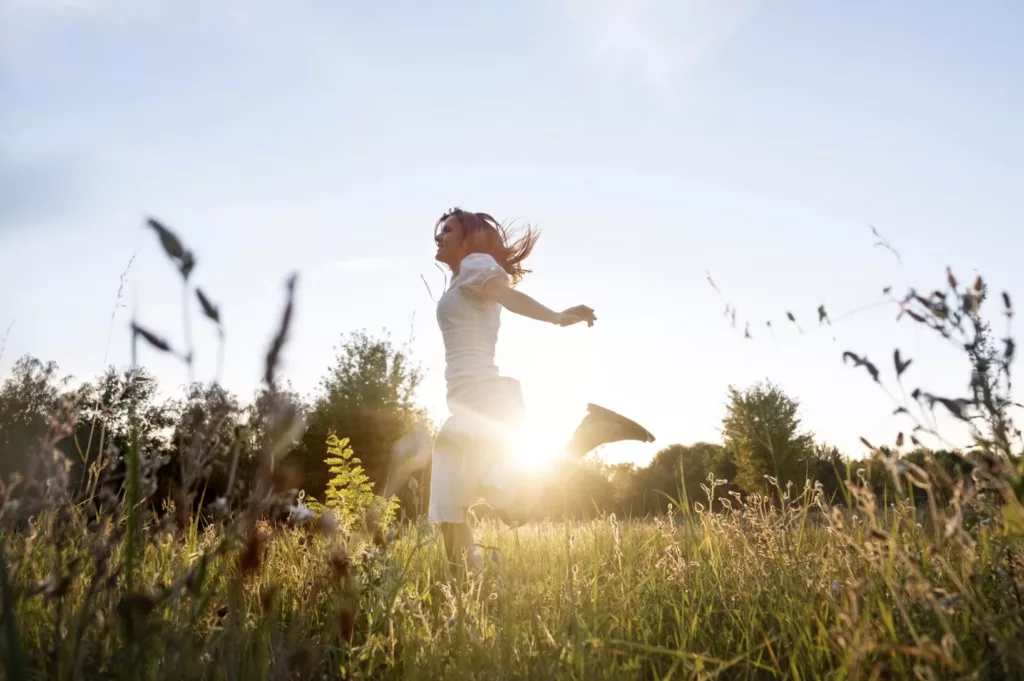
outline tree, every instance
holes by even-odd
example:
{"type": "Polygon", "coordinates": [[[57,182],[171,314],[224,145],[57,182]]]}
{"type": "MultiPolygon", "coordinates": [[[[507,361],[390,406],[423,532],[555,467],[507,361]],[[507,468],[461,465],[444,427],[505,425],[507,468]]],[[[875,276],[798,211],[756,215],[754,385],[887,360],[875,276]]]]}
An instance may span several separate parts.
{"type": "Polygon", "coordinates": [[[168,432],[175,422],[176,416],[173,403],[157,401],[157,381],[142,367],[120,371],[110,366],[95,385],[86,383],[79,391],[79,413],[73,434],[60,444],[60,448],[82,475],[103,455],[113,455],[117,466],[129,445],[131,405],[135,407],[137,432],[140,451],[144,457],[155,458],[170,455],[168,432]]]}
{"type": "Polygon", "coordinates": [[[53,362],[45,362],[27,355],[18,360],[12,369],[12,374],[0,387],[0,478],[7,479],[12,473],[19,473],[26,477],[32,477],[39,462],[35,454],[47,433],[50,418],[56,413],[60,399],[70,379],[58,377],[58,365],[53,362]]]}
{"type": "Polygon", "coordinates": [[[771,476],[782,486],[791,481],[799,485],[805,478],[805,465],[813,447],[813,436],[799,432],[798,402],[770,383],[759,384],[741,392],[730,386],[729,391],[730,401],[723,422],[723,438],[725,447],[737,465],[737,481],[746,492],[766,491],[772,486],[765,476],[771,476]]]}
{"type": "MultiPolygon", "coordinates": [[[[178,407],[179,417],[174,427],[172,443],[174,453],[170,475],[185,490],[205,489],[206,501],[227,494],[232,467],[236,462],[249,458],[243,431],[242,411],[235,396],[216,383],[196,383],[187,386],[185,398],[178,407]]],[[[236,480],[240,480],[236,471],[236,480]]]]}
{"type": "Polygon", "coordinates": [[[142,366],[121,370],[110,366],[95,384],[85,384],[79,393],[79,414],[74,430],[59,446],[73,466],[74,495],[82,500],[91,499],[101,490],[114,495],[120,494],[127,475],[127,458],[131,429],[135,428],[139,446],[141,481],[148,497],[156,491],[161,470],[171,461],[172,452],[168,436],[177,416],[173,402],[157,400],[157,382],[142,366]]]}
{"type": "Polygon", "coordinates": [[[815,444],[806,464],[806,475],[808,480],[821,483],[823,496],[826,502],[830,504],[842,503],[845,499],[843,489],[847,474],[848,465],[846,460],[836,447],[823,444],[815,444]]]}
{"type": "Polygon", "coordinates": [[[612,505],[615,511],[625,516],[631,516],[639,511],[634,506],[634,501],[637,496],[637,468],[635,464],[626,462],[606,466],[606,472],[612,488],[612,505]]]}
{"type": "MultiPolygon", "coordinates": [[[[644,513],[656,513],[665,511],[670,502],[675,505],[701,503],[707,508],[709,500],[702,486],[707,484],[707,475],[712,474],[717,479],[723,479],[723,466],[727,465],[725,452],[721,445],[700,442],[689,446],[674,444],[660,450],[648,465],[638,472],[637,491],[640,496],[639,507],[644,513]]],[[[715,489],[715,499],[721,498],[724,493],[722,489],[715,489]]]]}
{"type": "Polygon", "coordinates": [[[393,444],[417,423],[426,420],[425,411],[415,404],[415,392],[422,379],[421,369],[412,364],[406,352],[394,347],[388,336],[376,338],[360,331],[344,339],[334,366],[323,380],[309,413],[307,427],[295,454],[305,472],[303,487],[315,497],[325,489],[330,477],[322,458],[323,446],[331,432],[344,433],[361,459],[367,475],[379,490],[384,488],[393,444]]]}

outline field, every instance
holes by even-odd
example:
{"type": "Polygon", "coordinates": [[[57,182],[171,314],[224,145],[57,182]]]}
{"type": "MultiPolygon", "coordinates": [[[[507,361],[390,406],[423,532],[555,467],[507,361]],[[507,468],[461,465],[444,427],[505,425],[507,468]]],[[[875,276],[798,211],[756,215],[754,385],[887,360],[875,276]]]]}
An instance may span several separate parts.
{"type": "Polygon", "coordinates": [[[933,527],[908,508],[877,515],[818,511],[811,488],[798,498],[771,505],[755,498],[727,513],[627,522],[612,517],[580,523],[542,523],[514,530],[486,522],[480,530],[485,569],[478,575],[453,575],[442,558],[434,530],[424,524],[346,536],[321,522],[304,529],[277,529],[260,521],[240,544],[223,543],[228,531],[193,526],[185,541],[153,536],[137,567],[137,590],[129,595],[107,583],[124,577],[114,566],[125,546],[99,527],[86,528],[78,511],[45,518],[21,541],[33,543],[16,581],[26,590],[15,611],[18,634],[12,641],[12,619],[5,619],[5,636],[27,678],[176,678],[181,679],[422,678],[622,679],[629,678],[1016,678],[1024,668],[1020,646],[1019,553],[998,552],[987,527],[933,527]]]}
{"type": "MultiPolygon", "coordinates": [[[[406,506],[378,497],[353,451],[331,432],[327,457],[311,449],[329,479],[320,505],[302,495],[286,454],[302,435],[319,447],[325,433],[304,422],[300,408],[278,389],[275,371],[290,327],[294,281],[266,361],[265,388],[244,425],[218,386],[192,392],[168,443],[153,435],[174,423],[149,405],[138,373],[109,373],[106,391],[26,401],[26,386],[47,386],[51,373],[23,363],[25,381],[6,380],[7,415],[32,413],[22,405],[63,405],[64,413],[35,412],[44,442],[21,449],[36,475],[0,485],[0,646],[6,679],[627,679],[717,678],[736,679],[1024,678],[1024,474],[1020,456],[1022,437],[1010,419],[1012,339],[997,347],[979,310],[987,291],[981,279],[962,287],[949,273],[948,291],[896,300],[902,313],[960,345],[967,357],[973,397],[953,400],[915,389],[896,412],[933,414],[937,405],[971,426],[976,446],[971,451],[938,453],[920,446],[915,435],[929,429],[920,420],[908,438],[918,449],[872,447],[871,464],[847,462],[845,476],[791,427],[781,439],[735,420],[731,447],[745,488],[711,474],[684,479],[703,451],[719,456],[725,447],[681,448],[683,459],[660,480],[637,474],[633,486],[645,493],[674,475],[675,501],[641,517],[616,517],[577,484],[559,480],[582,504],[603,509],[584,521],[567,506],[551,520],[513,529],[485,520],[477,528],[482,571],[447,564],[436,529],[421,515],[423,488],[401,458],[388,472],[405,470],[406,506]],[[76,474],[61,443],[87,444],[76,474]],[[71,413],[95,399],[91,420],[71,413]],[[173,453],[175,478],[161,478],[173,453]],[[88,457],[95,429],[100,457],[88,457]]],[[[180,267],[186,287],[194,260],[171,233],[154,224],[168,254],[180,267]]],[[[385,348],[358,338],[349,359],[366,355],[396,375],[385,348]]],[[[866,358],[847,351],[843,358],[879,383],[880,370],[866,358]]],[[[164,340],[132,324],[133,340],[174,353],[164,340]]],[[[383,385],[378,374],[348,370],[335,375],[369,378],[358,385],[383,385]]],[[[204,315],[220,327],[219,310],[197,291],[204,315]]],[[[894,351],[896,382],[911,363],[894,351]]],[[[306,412],[333,413],[326,397],[306,412]]],[[[1003,294],[1003,315],[1012,318],[1011,298],[1003,294]]],[[[590,477],[606,487],[612,483],[597,469],[590,477]]],[[[351,384],[326,396],[358,394],[351,384]]]]}

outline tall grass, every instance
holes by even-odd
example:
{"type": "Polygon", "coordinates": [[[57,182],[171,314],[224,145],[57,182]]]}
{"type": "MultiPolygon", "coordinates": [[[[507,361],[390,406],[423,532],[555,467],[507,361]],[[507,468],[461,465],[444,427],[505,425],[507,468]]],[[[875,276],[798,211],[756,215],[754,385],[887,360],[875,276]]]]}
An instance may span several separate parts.
{"type": "MultiPolygon", "coordinates": [[[[364,513],[361,522],[340,524],[329,510],[313,520],[276,459],[302,424],[282,400],[268,400],[268,432],[253,480],[211,504],[207,515],[191,514],[191,488],[157,514],[145,502],[152,486],[153,463],[133,436],[127,457],[126,490],[101,489],[84,503],[74,501],[57,461],[32,502],[14,500],[6,486],[0,518],[0,629],[6,679],[252,679],[389,678],[606,679],[728,678],[733,679],[1018,678],[1024,675],[1024,572],[1022,484],[1015,431],[1007,416],[1009,362],[976,342],[971,367],[987,362],[997,378],[973,381],[975,400],[951,400],[914,390],[913,400],[954,410],[979,428],[971,476],[954,479],[936,467],[911,465],[878,449],[874,454],[891,471],[897,495],[878,500],[864,478],[847,480],[847,506],[831,507],[816,483],[799,489],[770,480],[775,494],[722,498],[714,493],[721,480],[707,479],[708,504],[685,500],[665,517],[540,523],[513,530],[489,522],[481,525],[482,572],[451,571],[433,528],[424,522],[393,526],[383,514],[364,513]],[[910,487],[925,489],[927,504],[917,507],[910,487]]],[[[950,312],[919,296],[902,304],[932,303],[907,313],[953,338],[950,312]]],[[[167,228],[151,222],[186,283],[196,260],[167,228]]],[[[270,388],[291,321],[293,278],[281,324],[268,352],[265,379],[270,388]]],[[[174,352],[159,336],[133,325],[133,337],[165,352],[174,352]]],[[[951,283],[964,315],[976,314],[975,305],[951,283]]],[[[219,325],[219,313],[205,295],[199,295],[204,314],[219,325]]],[[[880,371],[864,357],[847,353],[877,381],[880,371]]],[[[895,354],[897,381],[909,365],[895,354]]],[[[40,456],[54,456],[53,441],[40,447],[40,456]]]]}
{"type": "Polygon", "coordinates": [[[258,526],[259,547],[242,546],[235,555],[221,552],[221,530],[207,526],[194,553],[169,534],[146,544],[138,570],[144,588],[133,594],[95,581],[96,569],[68,570],[97,560],[86,519],[80,513],[40,518],[34,534],[15,537],[15,553],[33,544],[18,572],[23,593],[15,610],[21,643],[36,678],[94,678],[96,674],[130,668],[134,678],[229,679],[327,678],[690,678],[702,674],[738,678],[842,678],[948,677],[1014,678],[1024,669],[1019,640],[1024,612],[1016,598],[1020,553],[1008,567],[987,526],[980,529],[977,543],[941,542],[910,508],[898,505],[873,515],[821,511],[813,488],[782,506],[754,496],[727,513],[632,522],[609,517],[587,522],[542,523],[517,530],[484,523],[480,540],[488,559],[482,574],[451,576],[431,528],[413,525],[375,545],[366,530],[348,535],[258,526]],[[47,539],[56,530],[66,539],[60,546],[47,539]]]}

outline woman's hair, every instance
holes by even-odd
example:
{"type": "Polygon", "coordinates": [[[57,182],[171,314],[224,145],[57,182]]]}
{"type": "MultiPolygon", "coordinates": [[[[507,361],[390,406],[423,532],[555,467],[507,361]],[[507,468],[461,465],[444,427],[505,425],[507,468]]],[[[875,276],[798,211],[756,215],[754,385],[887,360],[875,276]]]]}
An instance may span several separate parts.
{"type": "Polygon", "coordinates": [[[539,231],[529,224],[517,229],[512,229],[501,224],[489,214],[469,212],[456,207],[442,215],[435,225],[435,236],[449,218],[455,218],[463,228],[462,238],[470,240],[470,253],[478,252],[490,254],[510,277],[511,283],[515,286],[529,271],[522,264],[531,253],[539,237],[539,231]]]}

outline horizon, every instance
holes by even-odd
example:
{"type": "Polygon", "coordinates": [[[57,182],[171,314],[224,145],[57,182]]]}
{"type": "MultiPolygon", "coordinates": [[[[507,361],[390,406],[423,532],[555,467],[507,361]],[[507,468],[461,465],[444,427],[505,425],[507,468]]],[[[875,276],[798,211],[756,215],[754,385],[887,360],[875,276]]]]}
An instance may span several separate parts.
{"type": "MultiPolygon", "coordinates": [[[[867,3],[833,8],[743,3],[538,0],[501,10],[451,2],[428,10],[411,3],[397,16],[378,9],[256,2],[189,3],[43,0],[0,4],[0,284],[17,295],[0,300],[0,330],[11,328],[0,364],[2,378],[28,353],[84,380],[129,361],[127,324],[134,309],[141,325],[181,345],[179,281],[143,220],[150,215],[168,224],[197,255],[196,282],[222,309],[227,338],[222,385],[246,400],[258,386],[260,362],[284,302],[284,277],[298,271],[297,310],[282,373],[303,396],[315,389],[343,332],[388,330],[428,371],[418,396],[436,421],[444,416],[443,350],[427,288],[440,295],[430,236],[435,218],[452,205],[537,223],[543,232],[522,289],[554,309],[585,303],[598,311],[595,328],[556,329],[504,314],[497,365],[523,384],[527,408],[545,433],[569,432],[590,401],[620,412],[654,432],[656,443],[610,445],[607,460],[645,464],[661,447],[717,440],[729,384],[741,389],[767,378],[800,402],[803,427],[855,459],[866,453],[858,438],[889,443],[905,425],[865,373],[842,363],[842,351],[868,355],[890,377],[893,348],[916,360],[906,379],[941,394],[960,395],[967,385],[955,352],[881,305],[883,287],[932,289],[943,283],[947,264],[964,281],[980,272],[993,289],[1021,297],[1024,276],[1015,265],[1024,213],[1014,191],[1024,173],[1024,139],[1014,123],[1024,117],[1024,96],[1009,86],[1024,65],[1024,47],[1014,36],[1024,10],[1001,3],[867,3]],[[102,361],[118,278],[135,255],[108,360],[102,361]],[[817,306],[824,304],[835,326],[818,324],[817,306]],[[738,311],[736,329],[722,313],[727,303],[738,311]],[[873,228],[896,250],[877,247],[873,228]]],[[[194,313],[198,380],[214,377],[216,334],[194,313]]],[[[173,361],[144,350],[139,361],[172,390],[189,378],[173,361]]]]}

